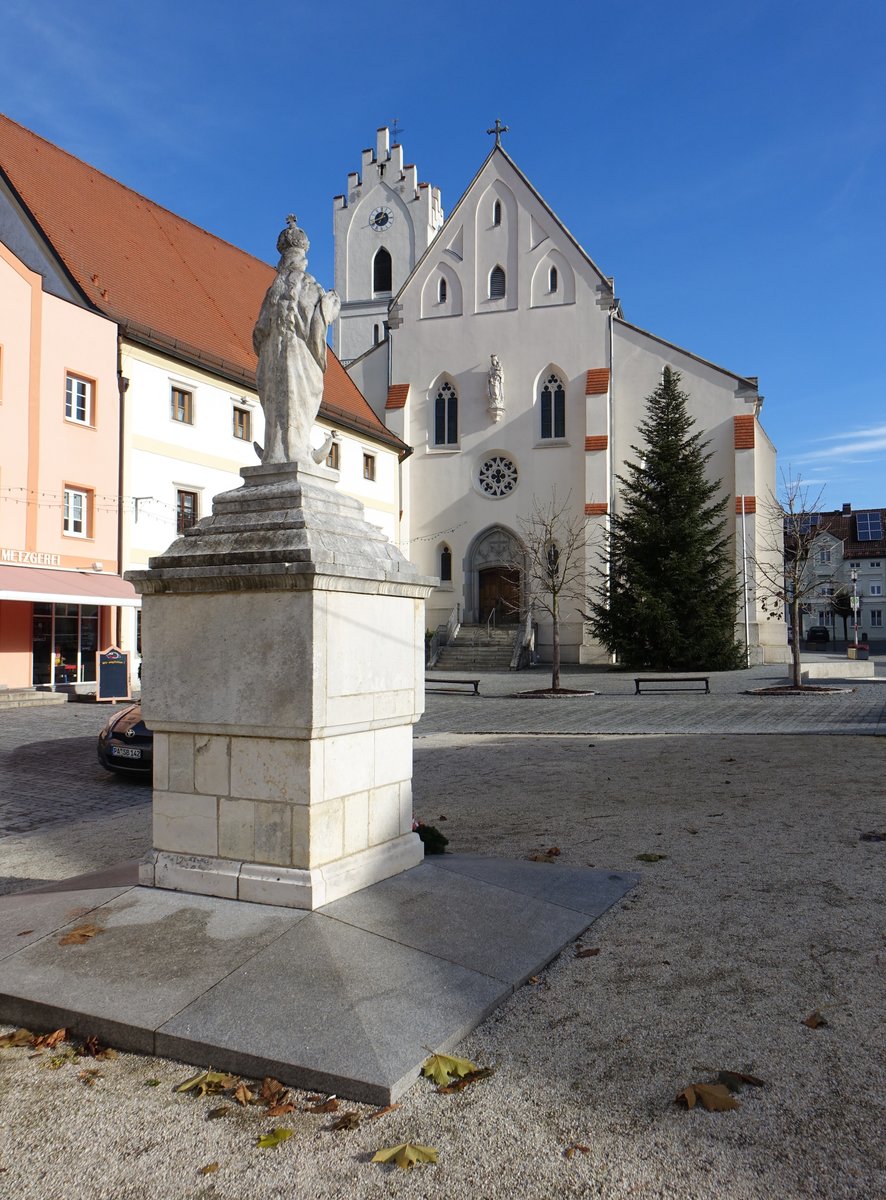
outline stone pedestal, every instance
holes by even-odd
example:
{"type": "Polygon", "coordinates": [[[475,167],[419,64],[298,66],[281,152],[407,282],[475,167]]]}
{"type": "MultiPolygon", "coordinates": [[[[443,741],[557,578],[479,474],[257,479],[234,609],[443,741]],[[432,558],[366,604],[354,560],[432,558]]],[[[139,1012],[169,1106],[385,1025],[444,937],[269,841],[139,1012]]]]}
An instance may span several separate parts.
{"type": "Polygon", "coordinates": [[[412,831],[412,726],[424,708],[424,600],[433,588],[378,530],[363,520],[362,504],[332,488],[338,474],[309,462],[243,468],[244,486],[216,497],[212,512],[143,570],[128,576],[143,596],[143,713],[154,734],[153,852],[141,867],[143,885],[312,910],[419,863],[424,855],[420,841],[412,831]]]}

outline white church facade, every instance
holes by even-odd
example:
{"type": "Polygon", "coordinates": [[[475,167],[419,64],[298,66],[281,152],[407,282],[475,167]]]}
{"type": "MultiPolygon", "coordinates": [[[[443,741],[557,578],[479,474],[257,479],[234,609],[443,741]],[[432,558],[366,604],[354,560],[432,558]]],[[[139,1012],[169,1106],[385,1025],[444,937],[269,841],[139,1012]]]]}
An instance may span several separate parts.
{"type": "MultiPolygon", "coordinates": [[[[531,598],[519,568],[520,523],[537,503],[568,499],[572,520],[586,521],[586,571],[590,585],[600,580],[605,528],[619,503],[617,477],[636,442],[646,402],[666,365],[680,372],[691,412],[713,455],[708,468],[728,495],[742,605],[736,619],[736,639],[747,643],[749,662],[776,661],[785,654],[781,624],[766,621],[754,581],[754,562],[774,553],[764,507],[775,491],[775,451],[759,421],[761,402],[756,378],[740,376],[627,322],[613,284],[566,229],[502,147],[499,138],[464,194],[444,221],[438,189],[416,183],[415,167],[403,167],[401,146],[390,144],[388,129],[379,129],[375,149],[363,151],[362,174],[349,175],[347,193],[334,199],[336,285],[343,302],[334,344],[353,379],[390,430],[414,449],[402,464],[404,508],[400,545],[424,573],[440,576],[440,585],[428,603],[428,627],[446,623],[454,609],[461,622],[483,624],[492,614],[525,613],[531,598]]],[[[608,659],[573,608],[561,627],[563,662],[602,663],[608,659]]],[[[540,621],[538,649],[544,659],[551,634],[540,621]]]]}

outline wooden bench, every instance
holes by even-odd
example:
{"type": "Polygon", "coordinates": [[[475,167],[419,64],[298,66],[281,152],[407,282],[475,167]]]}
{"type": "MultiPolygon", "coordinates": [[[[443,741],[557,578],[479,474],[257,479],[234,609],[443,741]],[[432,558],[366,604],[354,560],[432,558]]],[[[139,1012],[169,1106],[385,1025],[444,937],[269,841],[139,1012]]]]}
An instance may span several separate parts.
{"type": "Polygon", "coordinates": [[[426,690],[430,689],[440,691],[445,691],[448,685],[455,685],[472,686],[475,695],[479,695],[479,689],[480,679],[461,679],[451,678],[447,676],[440,676],[428,679],[426,676],[425,683],[426,690]]]}
{"type": "Polygon", "coordinates": [[[647,677],[634,679],[636,696],[642,694],[641,685],[653,685],[661,688],[661,690],[677,692],[685,691],[690,689],[675,685],[703,685],[705,694],[710,694],[709,677],[647,677]]]}

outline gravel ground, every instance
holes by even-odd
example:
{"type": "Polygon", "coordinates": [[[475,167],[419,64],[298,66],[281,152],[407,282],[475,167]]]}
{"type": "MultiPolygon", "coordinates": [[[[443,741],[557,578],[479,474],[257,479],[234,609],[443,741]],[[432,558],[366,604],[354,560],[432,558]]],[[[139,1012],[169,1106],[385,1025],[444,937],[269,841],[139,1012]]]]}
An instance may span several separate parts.
{"type": "MultiPolygon", "coordinates": [[[[284,1197],[411,1197],[542,1200],[557,1196],[698,1200],[867,1200],[886,1195],[886,1056],[883,987],[886,842],[860,842],[860,832],[885,828],[886,741],[848,736],[532,737],[432,734],[416,739],[416,816],[443,829],[453,850],[520,857],[559,847],[558,863],[643,871],[641,885],[585,934],[584,945],[600,954],[577,959],[571,948],[476,1030],[459,1051],[496,1073],[455,1095],[442,1095],[420,1080],[395,1111],[346,1132],[329,1131],[330,1117],[305,1113],[306,1094],[292,1093],[299,1111],[272,1119],[254,1105],[208,1120],[219,1097],[193,1098],[171,1090],[192,1072],[181,1064],[133,1056],[52,1066],[52,1051],[0,1050],[0,1080],[6,1129],[0,1144],[0,1196],[46,1200],[284,1197]],[[767,1086],[743,1091],[735,1112],[687,1111],[673,1103],[677,1091],[724,1068],[759,1075],[767,1086]],[[369,1163],[373,1150],[408,1140],[437,1148],[439,1163],[404,1171],[369,1163]],[[276,1149],[259,1149],[255,1139],[275,1126],[294,1134],[276,1149]],[[828,1023],[815,1031],[801,1022],[817,1008],[828,1023]],[[636,861],[643,853],[664,855],[657,863],[636,861]]],[[[139,808],[0,840],[0,875],[46,880],[101,867],[148,847],[148,811],[139,808]]],[[[373,1111],[343,1102],[341,1111],[373,1111]]]]}

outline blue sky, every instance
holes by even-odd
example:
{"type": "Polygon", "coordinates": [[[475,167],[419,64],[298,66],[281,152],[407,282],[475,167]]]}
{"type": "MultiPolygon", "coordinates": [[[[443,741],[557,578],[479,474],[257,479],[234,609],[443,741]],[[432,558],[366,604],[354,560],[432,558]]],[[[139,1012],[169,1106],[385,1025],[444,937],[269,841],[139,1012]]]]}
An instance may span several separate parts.
{"type": "Polygon", "coordinates": [[[504,140],[509,153],[605,273],[614,275],[627,319],[736,372],[760,376],[764,426],[778,448],[780,469],[824,489],[824,505],[886,506],[886,69],[886,6],[882,0],[748,0],[726,5],[703,0],[561,1],[549,5],[513,0],[407,4],[380,1],[306,5],[299,0],[193,0],[72,4],[67,0],[6,0],[0,40],[0,107],[7,115],[207,229],[270,261],[283,216],[294,210],[312,239],[310,269],[327,287],[332,285],[332,203],[379,126],[399,118],[406,159],[418,165],[420,178],[441,187],[448,213],[490,149],[485,131],[498,116],[511,127],[504,140]]]}

